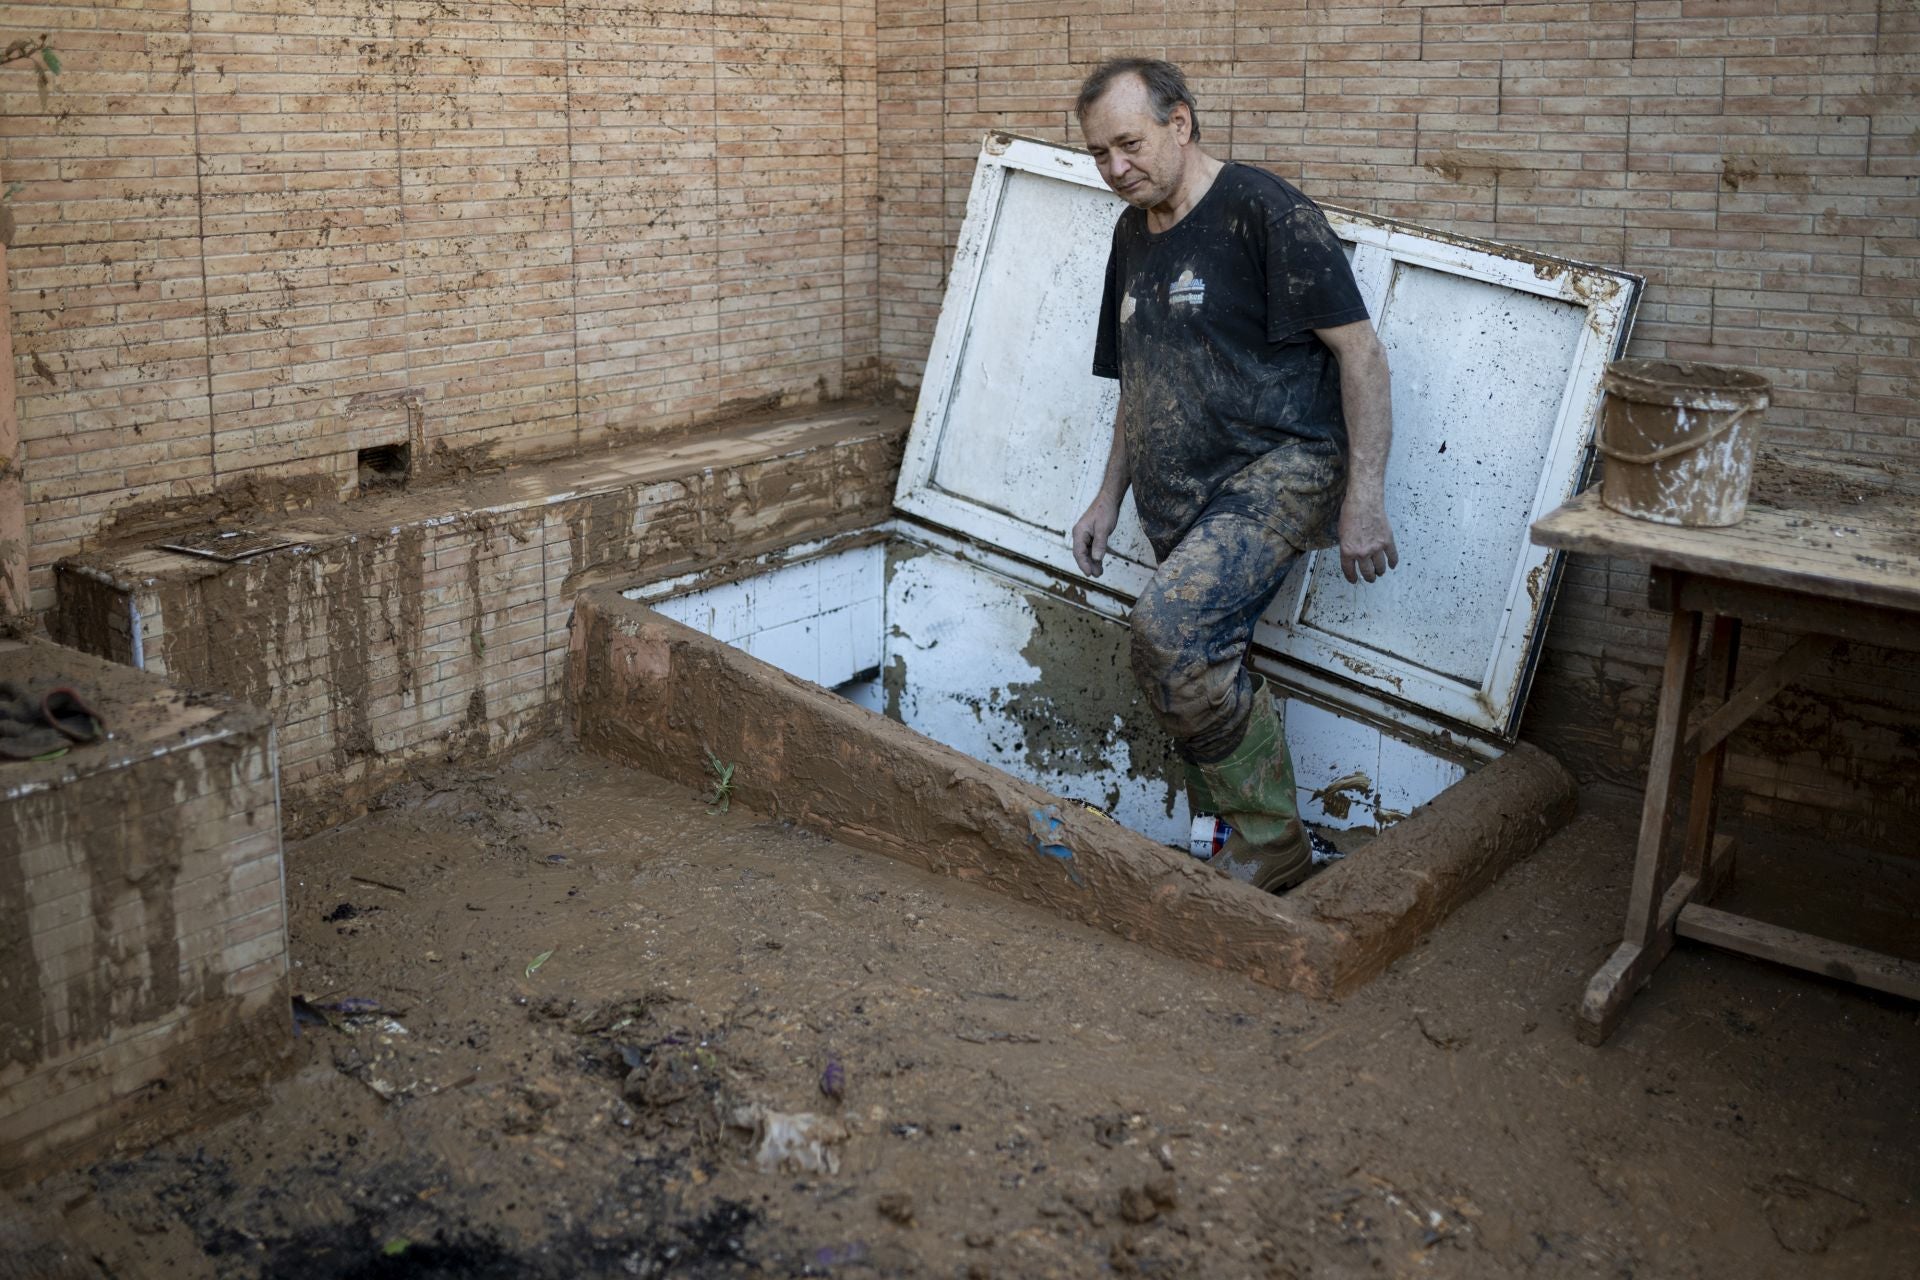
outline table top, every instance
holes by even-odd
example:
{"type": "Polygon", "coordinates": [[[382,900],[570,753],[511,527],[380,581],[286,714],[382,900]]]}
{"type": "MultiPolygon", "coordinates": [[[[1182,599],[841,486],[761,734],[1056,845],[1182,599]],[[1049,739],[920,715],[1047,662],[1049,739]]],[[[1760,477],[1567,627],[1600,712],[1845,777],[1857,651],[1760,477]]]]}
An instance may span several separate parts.
{"type": "Polygon", "coordinates": [[[1762,449],[1743,522],[1726,528],[1692,528],[1661,524],[1625,516],[1602,506],[1597,485],[1533,523],[1532,541],[1552,548],[1639,560],[1653,566],[1809,593],[1837,600],[1920,610],[1920,463],[1762,449]]]}

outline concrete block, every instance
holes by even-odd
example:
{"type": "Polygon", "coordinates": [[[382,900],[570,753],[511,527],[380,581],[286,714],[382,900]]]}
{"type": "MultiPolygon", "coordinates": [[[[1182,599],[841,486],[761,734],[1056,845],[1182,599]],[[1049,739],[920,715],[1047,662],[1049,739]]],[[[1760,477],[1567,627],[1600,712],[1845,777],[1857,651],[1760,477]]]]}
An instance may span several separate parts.
{"type": "MultiPolygon", "coordinates": [[[[895,411],[835,409],[778,419],[664,451],[653,447],[514,469],[501,502],[476,515],[463,489],[421,490],[377,510],[355,509],[326,526],[287,526],[301,545],[226,565],[147,549],[92,552],[61,564],[65,610],[54,618],[55,632],[79,648],[141,661],[182,684],[230,693],[266,710],[278,726],[288,832],[302,834],[350,817],[409,763],[459,745],[471,751],[482,720],[489,722],[484,749],[504,752],[551,723],[542,707],[557,688],[572,594],[594,580],[642,583],[782,546],[795,538],[876,523],[888,512],[905,418],[895,411]],[[130,645],[136,625],[152,644],[130,645]],[[511,532],[528,530],[525,547],[511,532]]],[[[765,643],[791,648],[800,641],[784,635],[765,643]]]]}
{"type": "Polygon", "coordinates": [[[688,785],[700,785],[705,749],[740,763],[736,800],[861,848],[973,883],[1186,959],[1238,971],[1264,984],[1329,999],[1363,984],[1511,863],[1525,856],[1572,815],[1573,779],[1545,753],[1525,747],[1480,771],[1293,895],[1267,896],[1148,839],[700,633],[610,589],[594,589],[577,598],[569,652],[568,699],[573,725],[586,748],[688,785]]]}
{"type": "Polygon", "coordinates": [[[0,1035],[7,1052],[0,1073],[0,1183],[14,1183],[117,1146],[138,1145],[258,1099],[265,1083],[290,1063],[286,940],[278,799],[271,761],[272,729],[264,714],[223,698],[187,698],[151,674],[42,642],[0,645],[0,681],[59,680],[82,689],[111,730],[106,742],[75,746],[58,760],[7,764],[0,777],[0,1035]]]}

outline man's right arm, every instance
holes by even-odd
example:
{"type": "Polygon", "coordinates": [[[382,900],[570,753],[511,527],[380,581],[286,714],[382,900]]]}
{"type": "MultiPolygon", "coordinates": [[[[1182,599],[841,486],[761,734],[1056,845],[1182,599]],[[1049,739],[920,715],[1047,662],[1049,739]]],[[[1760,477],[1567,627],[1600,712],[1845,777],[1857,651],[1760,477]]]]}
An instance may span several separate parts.
{"type": "Polygon", "coordinates": [[[1116,408],[1110,451],[1100,488],[1091,504],[1072,529],[1071,544],[1076,562],[1082,572],[1093,577],[1101,576],[1110,538],[1117,524],[1121,503],[1130,484],[1130,475],[1126,453],[1124,428],[1125,398],[1123,393],[1116,408]]]}

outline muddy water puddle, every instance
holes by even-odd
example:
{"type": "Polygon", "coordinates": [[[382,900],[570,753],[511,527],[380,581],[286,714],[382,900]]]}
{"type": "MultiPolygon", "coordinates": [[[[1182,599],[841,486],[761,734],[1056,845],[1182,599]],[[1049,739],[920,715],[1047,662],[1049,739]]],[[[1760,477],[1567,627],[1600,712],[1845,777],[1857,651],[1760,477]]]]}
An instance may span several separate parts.
{"type": "Polygon", "coordinates": [[[295,985],[316,1012],[301,1029],[298,1069],[260,1113],[32,1188],[22,1206],[40,1231],[75,1242],[75,1275],[212,1277],[898,1275],[977,1276],[1638,1275],[1879,1276],[1910,1265],[1920,1171],[1920,1032],[1913,1006],[1691,948],[1671,960],[1604,1050],[1576,1044],[1570,1017],[1585,979],[1614,943],[1628,869],[1628,826],[1588,814],[1456,917],[1377,984],[1339,1006],[1287,997],[831,842],[549,743],[493,770],[425,773],[366,818],[288,851],[295,985]]]}

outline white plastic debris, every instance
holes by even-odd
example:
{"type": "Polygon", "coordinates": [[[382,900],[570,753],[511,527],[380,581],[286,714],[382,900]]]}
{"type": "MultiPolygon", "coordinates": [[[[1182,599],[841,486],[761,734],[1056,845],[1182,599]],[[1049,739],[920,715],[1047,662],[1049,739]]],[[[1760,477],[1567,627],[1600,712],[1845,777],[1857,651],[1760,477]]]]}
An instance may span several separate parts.
{"type": "Polygon", "coordinates": [[[753,1131],[756,1139],[755,1165],[764,1172],[837,1172],[839,1164],[837,1147],[848,1139],[850,1132],[840,1120],[811,1113],[782,1113],[755,1103],[735,1109],[732,1119],[734,1127],[753,1131]]]}

